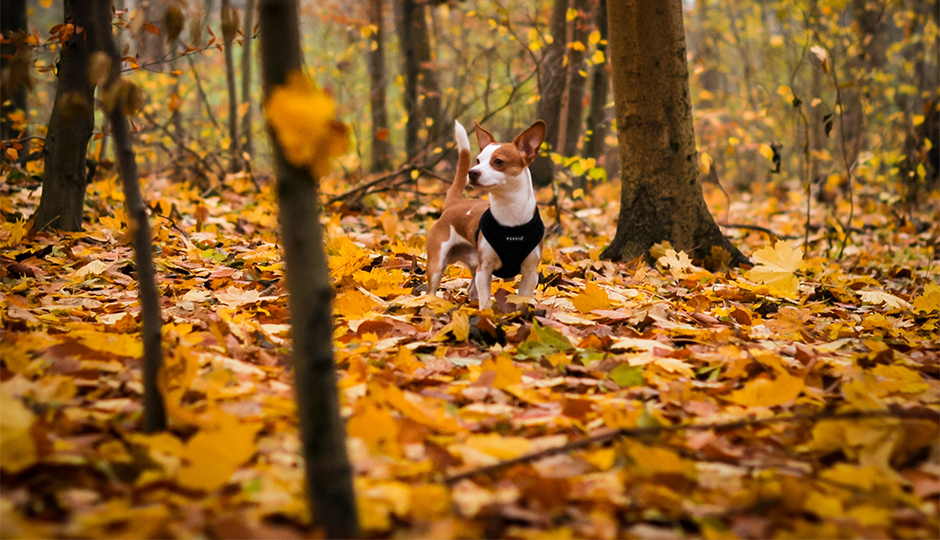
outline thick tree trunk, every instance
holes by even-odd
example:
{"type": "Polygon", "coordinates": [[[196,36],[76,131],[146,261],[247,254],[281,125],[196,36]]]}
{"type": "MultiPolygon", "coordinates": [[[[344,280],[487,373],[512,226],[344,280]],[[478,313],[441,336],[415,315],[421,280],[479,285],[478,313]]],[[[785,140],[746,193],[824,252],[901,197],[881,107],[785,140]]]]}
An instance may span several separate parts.
{"type": "Polygon", "coordinates": [[[418,92],[420,69],[416,44],[415,25],[415,19],[423,16],[423,5],[417,4],[416,0],[396,0],[397,11],[395,17],[400,52],[402,59],[402,68],[404,79],[404,90],[403,97],[405,113],[407,117],[405,132],[405,147],[406,155],[410,159],[416,156],[419,151],[419,130],[423,121],[418,106],[418,92]]]}
{"type": "MultiPolygon", "coordinates": [[[[131,143],[129,125],[123,110],[123,100],[118,98],[111,111],[106,111],[112,127],[115,153],[123,186],[126,210],[134,236],[135,268],[138,282],[142,321],[142,334],[144,350],[143,373],[144,399],[144,432],[154,432],[166,429],[165,408],[156,382],[162,360],[162,319],[152,254],[152,240],[148,212],[142,197],[136,159],[131,143]]],[[[95,32],[100,49],[111,58],[111,72],[106,88],[118,83],[120,78],[120,58],[111,30],[111,0],[94,0],[95,32]]]]}
{"type": "Polygon", "coordinates": [[[606,136],[608,122],[606,110],[610,86],[608,53],[606,42],[608,38],[607,6],[605,0],[599,0],[595,15],[595,23],[602,39],[597,46],[597,50],[605,54],[605,62],[594,66],[591,85],[591,98],[586,128],[589,133],[586,138],[583,150],[583,156],[590,158],[600,158],[604,152],[604,140],[606,136]]]}
{"type": "Polygon", "coordinates": [[[242,120],[242,135],[244,139],[244,152],[248,154],[249,158],[253,158],[253,138],[252,131],[253,127],[251,90],[252,80],[253,39],[254,17],[256,9],[256,0],[247,0],[245,11],[243,42],[241,64],[242,77],[241,81],[242,105],[246,107],[242,120]]]}
{"type": "Polygon", "coordinates": [[[383,0],[369,0],[369,19],[376,29],[372,37],[374,45],[369,54],[370,102],[372,121],[371,164],[370,171],[375,172],[387,170],[391,167],[391,145],[389,137],[388,115],[386,104],[386,64],[384,42],[384,29],[383,0]]]}
{"type": "Polygon", "coordinates": [[[228,102],[229,106],[228,117],[230,144],[230,159],[229,168],[231,172],[237,172],[241,170],[241,159],[239,147],[238,124],[238,102],[232,46],[238,27],[238,17],[237,10],[230,5],[230,0],[222,0],[221,9],[221,21],[228,93],[228,102]]]}
{"type": "MultiPolygon", "coordinates": [[[[319,219],[318,180],[307,170],[292,166],[285,160],[276,140],[272,139],[276,155],[279,216],[285,259],[293,344],[293,364],[308,489],[314,525],[325,528],[326,538],[349,538],[358,536],[356,502],[352,485],[352,469],[346,453],[344,424],[340,416],[336,376],[332,351],[331,288],[319,219]]],[[[265,95],[269,95],[273,87],[285,83],[290,72],[303,69],[296,0],[262,0],[260,5],[261,49],[265,95]]]]}
{"type": "Polygon", "coordinates": [[[676,249],[690,252],[698,259],[709,257],[713,247],[721,247],[730,253],[733,262],[739,263],[747,260],[724,236],[714,221],[706,205],[699,180],[691,108],[681,0],[609,0],[608,5],[609,36],[619,145],[622,159],[622,182],[621,205],[616,235],[602,254],[602,258],[624,258],[649,257],[649,248],[654,244],[668,239],[676,249]]]}
{"type": "Polygon", "coordinates": [[[2,14],[0,18],[0,32],[4,38],[12,42],[0,44],[0,71],[3,75],[0,87],[0,101],[2,105],[0,112],[0,140],[9,140],[15,135],[10,128],[8,117],[14,110],[26,110],[26,104],[28,73],[29,66],[24,64],[25,59],[16,58],[18,46],[15,42],[17,35],[24,36],[28,31],[25,0],[2,0],[0,7],[2,14]]]}
{"type": "Polygon", "coordinates": [[[81,231],[86,183],[86,157],[87,147],[94,128],[94,88],[88,77],[89,55],[96,49],[90,7],[85,0],[65,0],[65,20],[82,29],[81,34],[77,31],[62,46],[59,60],[58,81],[55,99],[43,151],[45,162],[42,194],[33,225],[34,230],[54,229],[66,231],[81,231]]]}

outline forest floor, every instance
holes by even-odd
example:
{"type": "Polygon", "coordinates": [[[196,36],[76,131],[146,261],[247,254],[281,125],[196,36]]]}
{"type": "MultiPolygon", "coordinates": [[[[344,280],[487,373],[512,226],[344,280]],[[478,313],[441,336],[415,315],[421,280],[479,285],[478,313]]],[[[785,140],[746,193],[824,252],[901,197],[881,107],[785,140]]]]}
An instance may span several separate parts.
{"type": "MultiPolygon", "coordinates": [[[[438,298],[423,295],[424,235],[441,200],[371,194],[357,207],[334,205],[326,208],[327,250],[335,289],[335,355],[362,527],[366,537],[651,538],[940,538],[940,454],[938,438],[940,300],[936,193],[926,213],[909,222],[871,190],[860,190],[851,242],[838,260],[841,237],[830,204],[814,209],[809,253],[801,258],[805,213],[800,187],[754,186],[748,194],[733,194],[730,209],[722,192],[706,185],[706,197],[718,221],[762,226],[792,240],[776,245],[764,232],[728,227],[729,237],[762,268],[759,274],[720,267],[720,256],[708,271],[665,249],[657,266],[597,260],[616,224],[618,186],[592,188],[585,200],[565,200],[561,231],[548,237],[535,299],[516,298],[511,283],[498,282],[495,310],[480,313],[465,294],[468,271],[453,267],[438,298]],[[622,428],[647,428],[644,436],[624,436],[458,479],[453,475],[622,428]],[[726,429],[687,429],[678,425],[748,421],[726,429]],[[882,416],[839,419],[818,418],[862,409],[882,416]],[[813,417],[775,423],[764,420],[793,414],[813,417]]],[[[164,318],[164,365],[160,380],[171,424],[167,433],[142,434],[139,317],[128,228],[118,184],[112,175],[89,185],[85,232],[29,235],[19,216],[30,216],[39,198],[33,186],[5,177],[0,185],[2,284],[0,537],[283,538],[309,536],[288,345],[288,315],[272,190],[237,175],[209,193],[161,178],[148,178],[144,195],[153,209],[154,247],[164,318]]],[[[547,224],[555,221],[549,189],[539,194],[547,224]]],[[[324,192],[338,194],[345,187],[327,181],[324,192]]],[[[837,216],[844,221],[849,204],[840,200],[837,216]]]]}

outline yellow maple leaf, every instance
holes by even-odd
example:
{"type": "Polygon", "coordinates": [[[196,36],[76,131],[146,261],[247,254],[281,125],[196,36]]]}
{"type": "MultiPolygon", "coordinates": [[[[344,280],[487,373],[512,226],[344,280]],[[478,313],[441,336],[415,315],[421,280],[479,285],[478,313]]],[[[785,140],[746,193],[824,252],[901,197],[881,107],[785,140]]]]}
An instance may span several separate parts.
{"type": "Polygon", "coordinates": [[[904,300],[896,296],[881,290],[862,290],[857,292],[865,302],[877,305],[880,304],[884,304],[893,309],[911,309],[911,304],[904,300]]]}
{"type": "Polygon", "coordinates": [[[511,459],[527,453],[531,452],[533,448],[532,442],[524,437],[508,436],[492,433],[493,434],[477,435],[470,436],[465,443],[465,445],[484,454],[500,459],[511,459]]]}
{"type": "Polygon", "coordinates": [[[925,288],[924,293],[914,299],[912,304],[914,312],[928,313],[940,310],[940,285],[933,283],[928,283],[925,288]]]}
{"type": "Polygon", "coordinates": [[[132,334],[119,334],[89,331],[80,331],[71,333],[81,344],[95,351],[109,355],[134,358],[143,356],[143,345],[139,336],[132,334]]]}
{"type": "Polygon", "coordinates": [[[17,473],[36,463],[38,459],[36,446],[30,431],[33,421],[33,415],[20,400],[4,392],[0,392],[0,436],[0,468],[11,473],[17,473]]]}
{"type": "Polygon", "coordinates": [[[451,502],[450,494],[448,489],[442,485],[438,484],[426,484],[414,486],[411,491],[411,508],[415,518],[419,520],[427,520],[440,519],[445,516],[450,512],[451,502]]]}
{"type": "Polygon", "coordinates": [[[691,260],[687,254],[683,251],[676,252],[674,249],[667,249],[664,255],[658,258],[658,262],[665,267],[668,267],[674,278],[682,277],[685,273],[685,271],[691,267],[691,260]]]}
{"type": "Polygon", "coordinates": [[[802,267],[802,254],[799,250],[795,249],[787,242],[781,240],[777,242],[773,248],[766,247],[756,251],[752,256],[759,264],[748,272],[749,279],[765,284],[789,297],[795,296],[798,292],[799,281],[795,273],[802,267]]]}
{"type": "Polygon", "coordinates": [[[747,383],[744,388],[732,392],[726,399],[734,403],[745,406],[772,407],[794,400],[803,391],[805,384],[803,379],[789,375],[783,371],[777,371],[775,380],[764,377],[758,378],[747,383]]]}
{"type": "Polygon", "coordinates": [[[361,319],[367,314],[380,305],[373,298],[363,293],[357,289],[351,289],[340,294],[333,300],[333,309],[335,314],[343,317],[347,320],[361,319]]]}
{"type": "Polygon", "coordinates": [[[361,399],[356,405],[354,412],[347,423],[347,430],[348,436],[361,438],[374,452],[395,455],[401,454],[397,439],[400,429],[399,423],[386,408],[377,406],[372,399],[361,399]]]}
{"type": "Polygon", "coordinates": [[[597,309],[608,309],[610,306],[610,301],[606,291],[593,282],[588,282],[584,290],[575,297],[571,299],[572,303],[579,312],[586,314],[597,309]]]}
{"type": "Polygon", "coordinates": [[[216,424],[202,429],[187,442],[182,455],[186,463],[179,472],[177,480],[182,487],[199,490],[213,491],[225,485],[236,470],[253,456],[256,450],[255,436],[262,426],[258,423],[247,424],[234,416],[220,413],[216,424]]]}
{"type": "Polygon", "coordinates": [[[683,459],[676,453],[668,449],[649,446],[640,443],[628,442],[626,443],[630,456],[636,464],[640,465],[637,469],[638,474],[644,475],[667,474],[678,474],[693,478],[695,474],[695,467],[693,463],[683,459]]]}
{"type": "Polygon", "coordinates": [[[482,363],[481,368],[484,371],[496,371],[496,377],[493,383],[494,388],[504,389],[510,385],[522,383],[522,369],[515,367],[511,359],[505,356],[499,356],[494,359],[487,359],[482,363]]]}
{"type": "Polygon", "coordinates": [[[287,161],[297,167],[309,167],[315,177],[322,177],[329,171],[330,159],[346,152],[348,148],[348,133],[345,125],[335,120],[336,104],[332,97],[321,90],[300,71],[294,71],[288,75],[286,84],[276,87],[271,93],[264,106],[264,114],[275,135],[287,161]]]}

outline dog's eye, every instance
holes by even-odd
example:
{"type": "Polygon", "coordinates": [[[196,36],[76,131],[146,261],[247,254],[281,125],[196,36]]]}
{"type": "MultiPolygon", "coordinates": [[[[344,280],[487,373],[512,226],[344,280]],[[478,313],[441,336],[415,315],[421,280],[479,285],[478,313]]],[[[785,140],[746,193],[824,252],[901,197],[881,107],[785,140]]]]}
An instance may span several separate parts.
{"type": "Polygon", "coordinates": [[[477,165],[478,164],[480,164],[480,160],[478,157],[476,160],[477,165]]]}
{"type": "Polygon", "coordinates": [[[501,166],[504,163],[502,159],[497,158],[497,159],[494,160],[494,164],[497,166],[501,166]]]}

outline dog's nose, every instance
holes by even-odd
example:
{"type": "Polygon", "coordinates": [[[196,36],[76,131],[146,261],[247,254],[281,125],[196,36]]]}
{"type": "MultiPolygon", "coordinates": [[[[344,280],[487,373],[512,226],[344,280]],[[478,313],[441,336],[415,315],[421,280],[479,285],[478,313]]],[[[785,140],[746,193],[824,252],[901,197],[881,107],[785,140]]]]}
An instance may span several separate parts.
{"type": "Polygon", "coordinates": [[[474,169],[470,169],[472,170],[469,170],[468,175],[470,182],[475,184],[478,180],[481,174],[479,170],[474,169]]]}

